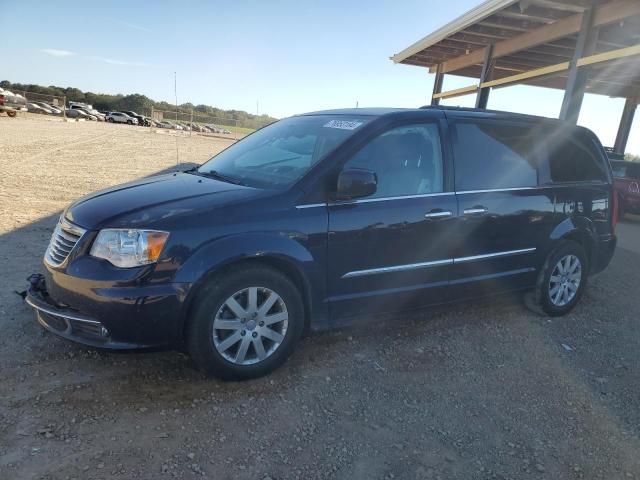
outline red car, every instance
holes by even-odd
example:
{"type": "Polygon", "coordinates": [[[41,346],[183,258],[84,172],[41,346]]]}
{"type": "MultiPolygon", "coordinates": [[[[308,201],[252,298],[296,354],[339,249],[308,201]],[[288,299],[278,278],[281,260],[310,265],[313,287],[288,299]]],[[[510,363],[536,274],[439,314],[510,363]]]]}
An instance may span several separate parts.
{"type": "Polygon", "coordinates": [[[619,201],[619,217],[622,218],[625,213],[629,213],[640,214],[640,163],[620,160],[612,160],[611,162],[614,178],[614,185],[619,201]]]}

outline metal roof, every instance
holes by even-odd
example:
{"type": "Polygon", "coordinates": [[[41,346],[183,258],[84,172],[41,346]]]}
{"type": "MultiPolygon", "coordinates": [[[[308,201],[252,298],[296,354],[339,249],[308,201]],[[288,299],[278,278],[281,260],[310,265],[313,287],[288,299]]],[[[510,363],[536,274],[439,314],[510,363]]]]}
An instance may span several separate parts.
{"type": "Polygon", "coordinates": [[[587,92],[626,97],[639,96],[640,90],[640,0],[488,0],[390,58],[396,63],[427,67],[434,73],[438,65],[443,73],[480,79],[486,46],[493,45],[494,63],[493,80],[525,74],[519,83],[565,89],[567,69],[557,67],[573,59],[584,10],[594,7],[593,25],[598,31],[592,53],[593,59],[585,60],[593,71],[586,88],[587,92]],[[525,72],[551,67],[545,75],[527,76],[525,72]],[[625,55],[619,56],[621,50],[625,55]]]}

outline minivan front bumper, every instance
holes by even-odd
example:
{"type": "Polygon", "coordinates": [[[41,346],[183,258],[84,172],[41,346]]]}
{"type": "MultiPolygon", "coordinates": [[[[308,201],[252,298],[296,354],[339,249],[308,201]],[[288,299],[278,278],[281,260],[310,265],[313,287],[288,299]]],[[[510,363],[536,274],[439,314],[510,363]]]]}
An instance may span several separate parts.
{"type": "Polygon", "coordinates": [[[35,309],[37,319],[41,326],[60,337],[90,346],[109,349],[133,349],[173,345],[182,342],[183,306],[190,285],[170,283],[140,286],[136,285],[120,286],[118,281],[107,282],[71,276],[47,266],[43,281],[36,285],[32,283],[27,293],[26,302],[35,309]]]}

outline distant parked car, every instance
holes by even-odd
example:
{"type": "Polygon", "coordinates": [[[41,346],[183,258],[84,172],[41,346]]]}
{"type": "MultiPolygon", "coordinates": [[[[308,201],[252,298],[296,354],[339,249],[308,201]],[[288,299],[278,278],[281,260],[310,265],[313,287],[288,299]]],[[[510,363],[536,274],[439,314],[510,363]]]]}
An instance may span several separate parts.
{"type": "Polygon", "coordinates": [[[621,160],[610,160],[613,172],[615,193],[618,195],[619,207],[619,217],[623,218],[626,213],[640,214],[640,163],[632,162],[621,160]]]}
{"type": "Polygon", "coordinates": [[[51,105],[44,102],[31,102],[35,104],[50,111],[50,114],[56,115],[60,115],[62,114],[62,110],[56,107],[51,105]]]}
{"type": "Polygon", "coordinates": [[[129,116],[138,120],[138,125],[146,126],[150,126],[151,119],[148,118],[133,111],[123,111],[120,113],[124,113],[129,116]]]}
{"type": "Polygon", "coordinates": [[[80,109],[73,109],[69,108],[65,110],[66,115],[68,118],[79,119],[91,120],[91,115],[90,115],[86,112],[80,109]]]}
{"type": "Polygon", "coordinates": [[[92,113],[88,110],[86,109],[76,108],[72,108],[73,110],[77,110],[87,115],[87,119],[93,121],[104,121],[102,117],[103,116],[97,116],[92,113]]]}
{"type": "Polygon", "coordinates": [[[125,123],[131,125],[137,125],[139,121],[135,118],[130,116],[125,113],[121,112],[111,112],[107,115],[106,120],[111,123],[125,123]]]}
{"type": "Polygon", "coordinates": [[[82,103],[70,103],[70,109],[75,109],[80,110],[92,117],[91,120],[105,121],[105,116],[101,113],[94,109],[89,105],[82,103]]]}
{"type": "Polygon", "coordinates": [[[53,112],[52,111],[48,109],[34,103],[26,103],[27,111],[31,113],[46,114],[50,114],[53,112]]]}

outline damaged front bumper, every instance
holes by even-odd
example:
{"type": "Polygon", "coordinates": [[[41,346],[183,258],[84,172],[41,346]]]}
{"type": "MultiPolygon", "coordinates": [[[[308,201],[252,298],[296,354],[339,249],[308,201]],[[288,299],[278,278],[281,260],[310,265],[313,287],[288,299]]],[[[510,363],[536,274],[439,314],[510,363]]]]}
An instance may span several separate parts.
{"type": "Polygon", "coordinates": [[[136,342],[125,342],[114,339],[107,325],[95,318],[70,308],[59,305],[50,297],[45,284],[45,277],[39,274],[33,274],[29,279],[29,287],[26,293],[25,302],[35,310],[37,322],[47,330],[56,335],[71,341],[93,347],[108,349],[135,349],[156,346],[150,343],[136,342]]]}

